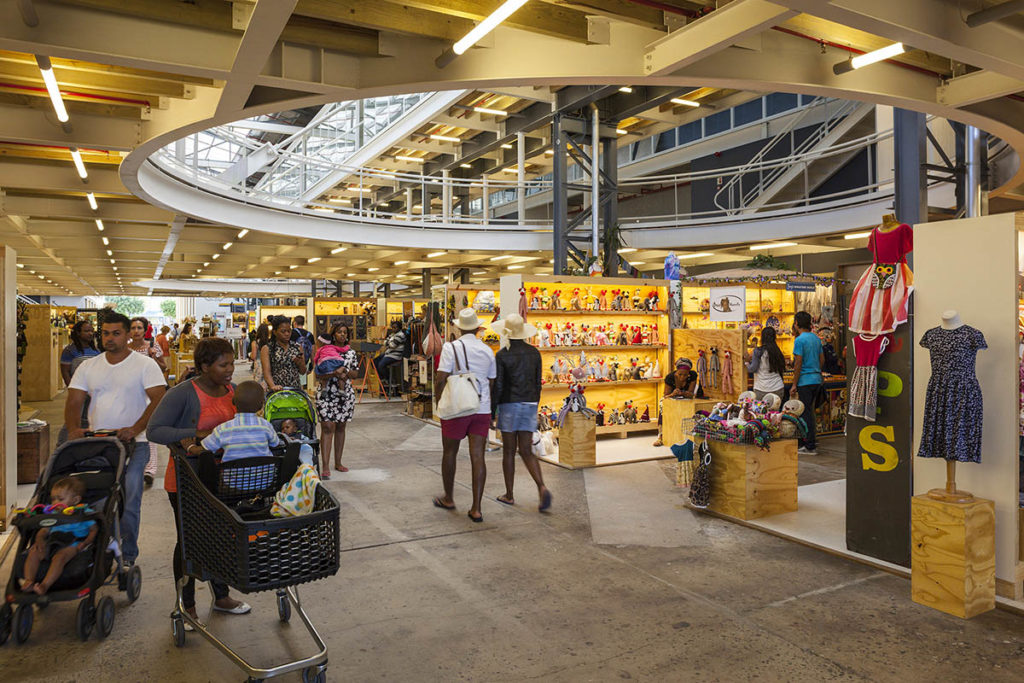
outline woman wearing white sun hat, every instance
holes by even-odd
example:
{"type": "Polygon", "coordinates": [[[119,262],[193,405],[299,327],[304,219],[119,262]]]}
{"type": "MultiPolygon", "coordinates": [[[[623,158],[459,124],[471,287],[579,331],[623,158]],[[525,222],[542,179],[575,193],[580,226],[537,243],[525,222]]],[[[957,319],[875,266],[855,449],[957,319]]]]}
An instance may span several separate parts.
{"type": "Polygon", "coordinates": [[[480,509],[486,475],[484,456],[491,417],[491,390],[496,373],[494,353],[476,335],[482,326],[473,308],[466,308],[460,312],[454,324],[463,334],[458,340],[444,343],[435,376],[434,395],[440,400],[449,375],[467,370],[476,377],[479,396],[479,407],[476,414],[441,421],[443,454],[442,459],[442,477],[445,495],[433,498],[433,505],[450,510],[455,509],[453,494],[456,459],[462,440],[468,436],[472,474],[473,502],[468,515],[473,522],[483,522],[480,509]]]}
{"type": "Polygon", "coordinates": [[[514,504],[515,457],[517,448],[526,467],[538,488],[539,510],[543,512],[550,508],[552,495],[544,484],[539,462],[533,451],[533,435],[537,428],[538,405],[541,391],[542,365],[540,352],[525,341],[538,333],[537,328],[526,322],[521,315],[512,314],[490,326],[501,338],[501,347],[496,356],[496,376],[493,399],[497,428],[502,433],[503,453],[503,472],[507,491],[496,500],[509,506],[514,504]]]}

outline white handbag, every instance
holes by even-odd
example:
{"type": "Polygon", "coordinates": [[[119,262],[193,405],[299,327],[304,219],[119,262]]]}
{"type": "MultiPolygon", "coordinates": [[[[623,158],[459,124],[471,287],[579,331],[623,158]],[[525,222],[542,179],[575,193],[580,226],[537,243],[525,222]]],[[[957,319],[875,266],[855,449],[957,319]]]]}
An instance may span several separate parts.
{"type": "Polygon", "coordinates": [[[478,381],[475,375],[469,371],[468,355],[464,343],[460,342],[462,346],[465,360],[465,369],[461,368],[453,341],[452,346],[455,364],[455,372],[448,377],[437,406],[437,412],[440,419],[448,420],[476,414],[479,410],[480,406],[481,393],[478,387],[478,381]]]}

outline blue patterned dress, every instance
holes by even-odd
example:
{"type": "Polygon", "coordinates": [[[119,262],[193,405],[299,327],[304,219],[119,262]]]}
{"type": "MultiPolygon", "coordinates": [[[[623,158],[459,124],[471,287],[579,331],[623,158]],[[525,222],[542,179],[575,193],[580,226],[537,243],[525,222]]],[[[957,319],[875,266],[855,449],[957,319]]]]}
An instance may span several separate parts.
{"type": "Polygon", "coordinates": [[[975,368],[977,350],[988,348],[983,333],[972,327],[963,325],[953,330],[936,327],[926,331],[919,343],[930,351],[931,373],[926,393],[922,434],[918,457],[934,457],[963,462],[981,462],[983,399],[975,368]]]}

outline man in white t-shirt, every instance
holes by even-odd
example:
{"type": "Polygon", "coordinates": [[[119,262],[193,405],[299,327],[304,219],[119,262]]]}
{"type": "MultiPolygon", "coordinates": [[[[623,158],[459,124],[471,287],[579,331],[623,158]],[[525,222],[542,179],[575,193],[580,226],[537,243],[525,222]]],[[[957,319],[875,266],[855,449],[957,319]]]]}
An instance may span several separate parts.
{"type": "Polygon", "coordinates": [[[133,352],[128,347],[129,318],[119,313],[106,313],[103,318],[101,337],[104,353],[82,363],[72,377],[65,407],[65,426],[70,440],[86,436],[81,424],[82,407],[87,395],[90,400],[88,414],[90,430],[116,430],[118,438],[125,442],[135,440],[133,449],[129,452],[124,474],[125,508],[121,519],[122,551],[125,562],[133,565],[138,555],[138,540],[145,467],[149,458],[149,446],[144,433],[150,416],[165,393],[165,379],[157,363],[149,356],[133,352]]]}
{"type": "Polygon", "coordinates": [[[473,504],[467,515],[475,522],[483,522],[480,509],[486,474],[484,455],[491,418],[490,394],[496,374],[495,354],[476,335],[482,326],[474,310],[468,308],[461,311],[454,325],[462,331],[462,337],[452,342],[447,342],[443,346],[435,378],[434,395],[440,398],[449,375],[469,371],[477,378],[480,395],[480,404],[476,414],[449,420],[441,420],[443,453],[442,460],[442,475],[444,495],[433,499],[434,506],[446,509],[454,509],[453,492],[457,456],[462,439],[468,436],[472,475],[473,504]]]}

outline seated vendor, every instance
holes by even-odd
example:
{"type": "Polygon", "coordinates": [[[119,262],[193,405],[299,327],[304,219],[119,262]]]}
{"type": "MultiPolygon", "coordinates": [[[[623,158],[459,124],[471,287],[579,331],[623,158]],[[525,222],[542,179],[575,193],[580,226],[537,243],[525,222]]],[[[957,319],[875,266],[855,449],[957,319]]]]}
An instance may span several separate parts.
{"type": "MultiPolygon", "coordinates": [[[[699,383],[697,373],[692,370],[693,364],[689,358],[679,358],[676,362],[675,370],[667,375],[664,381],[664,398],[705,398],[704,392],[699,383]]],[[[661,415],[659,410],[659,434],[653,446],[663,446],[661,430],[661,415]]]]}

